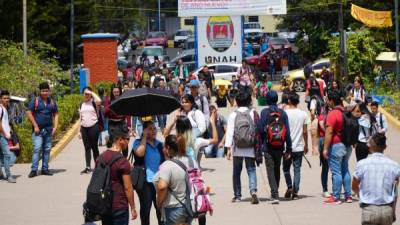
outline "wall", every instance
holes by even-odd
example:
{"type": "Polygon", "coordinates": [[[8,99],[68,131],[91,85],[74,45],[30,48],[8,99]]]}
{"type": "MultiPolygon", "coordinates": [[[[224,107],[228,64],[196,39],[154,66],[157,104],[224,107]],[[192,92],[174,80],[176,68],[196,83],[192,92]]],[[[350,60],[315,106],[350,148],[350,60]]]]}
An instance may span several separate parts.
{"type": "Polygon", "coordinates": [[[117,82],[117,39],[84,39],[84,67],[89,69],[90,73],[90,84],[94,84],[101,81],[106,81],[117,82]]]}

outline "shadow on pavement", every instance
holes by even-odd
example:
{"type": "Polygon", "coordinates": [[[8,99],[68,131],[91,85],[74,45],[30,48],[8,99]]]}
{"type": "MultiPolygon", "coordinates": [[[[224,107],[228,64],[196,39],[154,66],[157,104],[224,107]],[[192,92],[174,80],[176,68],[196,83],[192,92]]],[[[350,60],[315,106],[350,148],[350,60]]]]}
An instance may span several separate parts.
{"type": "Polygon", "coordinates": [[[314,198],[317,196],[305,195],[299,195],[299,199],[295,200],[290,199],[282,197],[279,198],[280,201],[295,201],[308,198],[314,198]]]}
{"type": "Polygon", "coordinates": [[[66,169],[50,169],[49,171],[54,174],[62,173],[66,172],[66,169]]]}
{"type": "Polygon", "coordinates": [[[204,172],[210,172],[211,173],[215,171],[215,169],[211,168],[203,168],[202,166],[201,171],[204,172]]]}
{"type": "MultiPolygon", "coordinates": [[[[251,198],[249,196],[248,198],[242,199],[241,202],[251,202],[251,198]]],[[[259,198],[257,199],[261,202],[265,202],[269,200],[269,198],[259,198]]]]}

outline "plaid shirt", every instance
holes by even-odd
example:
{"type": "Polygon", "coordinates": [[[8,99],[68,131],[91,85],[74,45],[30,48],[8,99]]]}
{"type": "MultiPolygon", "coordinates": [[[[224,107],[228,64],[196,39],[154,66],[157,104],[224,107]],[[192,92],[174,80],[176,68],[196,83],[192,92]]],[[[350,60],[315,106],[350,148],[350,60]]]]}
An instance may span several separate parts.
{"type": "Polygon", "coordinates": [[[398,163],[390,159],[381,153],[375,153],[370,155],[365,159],[358,162],[354,173],[354,177],[360,181],[360,203],[376,205],[383,205],[392,203],[396,197],[394,181],[400,178],[400,167],[398,163]]]}

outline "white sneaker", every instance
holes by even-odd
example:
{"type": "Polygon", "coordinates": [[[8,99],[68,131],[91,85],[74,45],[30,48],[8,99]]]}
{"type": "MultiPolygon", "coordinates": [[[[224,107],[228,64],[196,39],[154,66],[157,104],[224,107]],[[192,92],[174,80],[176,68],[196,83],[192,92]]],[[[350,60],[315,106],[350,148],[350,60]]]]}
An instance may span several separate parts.
{"type": "Polygon", "coordinates": [[[331,196],[332,195],[328,192],[323,192],[323,194],[322,194],[324,198],[330,198],[331,196]]]}
{"type": "Polygon", "coordinates": [[[271,198],[269,201],[270,204],[279,204],[279,199],[271,198]]]}

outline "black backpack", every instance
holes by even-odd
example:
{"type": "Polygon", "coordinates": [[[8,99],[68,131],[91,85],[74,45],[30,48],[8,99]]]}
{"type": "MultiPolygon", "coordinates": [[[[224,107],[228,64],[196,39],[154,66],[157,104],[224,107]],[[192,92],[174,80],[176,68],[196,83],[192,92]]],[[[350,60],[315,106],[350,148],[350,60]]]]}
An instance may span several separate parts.
{"type": "Polygon", "coordinates": [[[103,216],[112,215],[113,192],[112,188],[111,171],[111,166],[117,161],[122,158],[123,158],[122,154],[119,154],[107,162],[104,161],[103,154],[98,158],[99,160],[92,175],[90,182],[87,189],[87,198],[84,204],[84,209],[83,213],[85,217],[85,221],[90,222],[101,220],[103,216]]]}
{"type": "Polygon", "coordinates": [[[359,125],[358,120],[357,118],[353,116],[351,111],[344,111],[341,109],[335,109],[341,111],[343,115],[343,126],[340,134],[340,138],[342,142],[346,147],[350,147],[358,142],[359,132],[359,125]]]}
{"type": "Polygon", "coordinates": [[[155,76],[155,78],[153,82],[153,88],[159,88],[160,85],[159,84],[161,80],[164,80],[160,77],[162,76],[155,76]]]}

